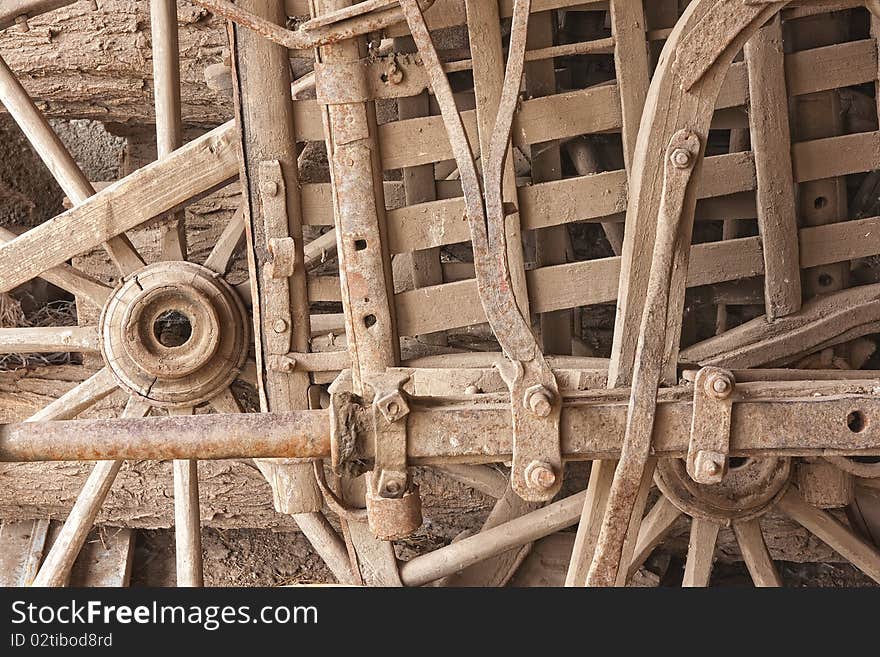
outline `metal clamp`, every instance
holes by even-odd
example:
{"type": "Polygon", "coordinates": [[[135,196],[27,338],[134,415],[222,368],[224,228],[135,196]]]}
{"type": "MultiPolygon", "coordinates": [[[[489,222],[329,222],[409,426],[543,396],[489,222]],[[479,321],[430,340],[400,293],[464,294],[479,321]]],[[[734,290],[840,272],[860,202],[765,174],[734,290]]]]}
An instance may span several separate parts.
{"type": "Polygon", "coordinates": [[[693,411],[686,465],[688,473],[695,482],[703,484],[717,484],[723,479],[727,471],[730,446],[730,431],[735,381],[733,375],[730,371],[715,367],[705,367],[698,371],[694,383],[693,411]]]}
{"type": "Polygon", "coordinates": [[[266,253],[262,278],[264,314],[268,317],[275,318],[271,331],[265,331],[264,338],[268,354],[275,355],[287,354],[291,348],[290,303],[290,290],[288,277],[292,275],[296,260],[294,240],[289,233],[287,198],[287,190],[280,161],[268,160],[258,163],[258,187],[260,195],[260,212],[262,220],[266,253]]]}
{"type": "Polygon", "coordinates": [[[409,374],[393,373],[368,375],[364,382],[373,389],[374,395],[370,411],[371,415],[375,459],[373,471],[368,477],[366,497],[368,522],[371,531],[378,539],[391,540],[407,537],[422,525],[421,500],[417,486],[413,483],[407,468],[407,417],[410,411],[408,402],[401,386],[409,380],[409,374]]]}

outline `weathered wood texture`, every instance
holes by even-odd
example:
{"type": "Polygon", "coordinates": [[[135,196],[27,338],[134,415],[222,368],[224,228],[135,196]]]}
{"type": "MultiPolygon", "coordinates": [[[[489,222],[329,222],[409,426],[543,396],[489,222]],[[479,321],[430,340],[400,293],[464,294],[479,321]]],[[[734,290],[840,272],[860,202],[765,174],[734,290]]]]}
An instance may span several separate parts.
{"type": "MultiPolygon", "coordinates": [[[[19,73],[25,86],[49,117],[91,118],[108,123],[136,126],[154,121],[153,109],[152,60],[150,52],[150,0],[106,0],[99,3],[99,11],[88,10],[88,3],[77,3],[31,20],[28,33],[13,28],[0,33],[0,50],[13,70],[19,73]]],[[[209,65],[222,63],[228,52],[224,22],[213,17],[206,11],[184,2],[179,2],[179,15],[183,121],[189,124],[217,125],[232,117],[232,103],[228,92],[210,90],[205,80],[205,70],[209,65]]]]}

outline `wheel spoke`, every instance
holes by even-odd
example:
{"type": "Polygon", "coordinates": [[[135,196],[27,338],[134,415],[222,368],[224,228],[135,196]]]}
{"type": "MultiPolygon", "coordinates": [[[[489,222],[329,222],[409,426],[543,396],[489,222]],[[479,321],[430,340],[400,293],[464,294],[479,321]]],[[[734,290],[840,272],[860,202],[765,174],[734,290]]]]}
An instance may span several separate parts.
{"type": "MultiPolygon", "coordinates": [[[[174,486],[175,534],[177,586],[182,587],[203,587],[203,575],[197,460],[174,460],[173,464],[174,486]]],[[[190,408],[170,409],[169,415],[192,415],[194,410],[190,408]]]]}
{"type": "Polygon", "coordinates": [[[680,510],[672,504],[666,496],[661,496],[644,519],[640,528],[632,560],[628,572],[628,578],[635,574],[648,558],[653,550],[669,535],[675,523],[682,514],[680,510]]]}
{"type": "Polygon", "coordinates": [[[105,367],[24,421],[27,422],[35,422],[55,420],[67,420],[73,418],[99,401],[107,397],[117,389],[117,383],[109,368],[105,367]]]}
{"type": "MultiPolygon", "coordinates": [[[[163,159],[183,144],[181,113],[178,25],[176,0],[151,0],[151,26],[157,147],[158,158],[163,159]]],[[[167,217],[160,227],[161,260],[187,260],[187,248],[184,212],[177,212],[167,217]]]]}
{"type": "Polygon", "coordinates": [[[230,122],[194,140],[160,161],[149,164],[101,191],[74,208],[0,246],[0,291],[7,291],[80,254],[101,245],[114,236],[184,204],[228,182],[238,175],[238,166],[234,124],[230,122]]]}
{"type": "Polygon", "coordinates": [[[714,554],[717,537],[720,527],[717,523],[699,518],[692,518],[690,537],[682,586],[687,587],[704,587],[708,586],[713,565],[714,554]]]}
{"type": "MultiPolygon", "coordinates": [[[[49,170],[64,192],[75,205],[81,204],[96,192],[73,158],[31,99],[5,61],[0,56],[0,99],[49,170]]],[[[123,275],[131,272],[143,265],[143,261],[124,235],[112,235],[105,238],[105,248],[123,275]]]]}
{"type": "Polygon", "coordinates": [[[502,498],[505,494],[508,487],[508,480],[501,472],[489,466],[477,466],[461,464],[451,464],[440,466],[433,466],[434,469],[447,475],[451,478],[496,499],[502,498]]]}
{"type": "Polygon", "coordinates": [[[745,563],[756,586],[761,587],[782,587],[782,581],[767,548],[758,519],[752,519],[747,521],[733,523],[733,529],[745,563]]]}
{"type": "Polygon", "coordinates": [[[816,508],[806,502],[794,488],[790,488],[778,503],[778,508],[792,519],[812,533],[876,582],[880,583],[880,552],[875,548],[856,535],[827,512],[816,508]]]}
{"type": "Polygon", "coordinates": [[[245,226],[244,215],[240,207],[234,214],[224,229],[206,260],[204,266],[222,275],[226,273],[235,249],[245,236],[245,226]]]}
{"type": "MultiPolygon", "coordinates": [[[[68,581],[71,569],[122,465],[122,460],[114,461],[98,461],[94,467],[43,563],[33,583],[34,586],[47,587],[64,586],[68,581]]],[[[135,418],[146,417],[151,406],[140,398],[130,397],[122,414],[122,418],[135,418]]]]}
{"type": "MultiPolygon", "coordinates": [[[[95,307],[101,308],[113,291],[110,287],[66,264],[62,264],[42,272],[40,277],[52,284],[74,295],[83,297],[90,301],[95,307]]],[[[0,245],[17,238],[16,234],[0,226],[0,245]]]]}
{"type": "Polygon", "coordinates": [[[98,328],[94,326],[79,327],[72,326],[68,327],[44,327],[0,328],[0,354],[17,353],[43,353],[66,352],[96,353],[100,351],[98,328]]]}

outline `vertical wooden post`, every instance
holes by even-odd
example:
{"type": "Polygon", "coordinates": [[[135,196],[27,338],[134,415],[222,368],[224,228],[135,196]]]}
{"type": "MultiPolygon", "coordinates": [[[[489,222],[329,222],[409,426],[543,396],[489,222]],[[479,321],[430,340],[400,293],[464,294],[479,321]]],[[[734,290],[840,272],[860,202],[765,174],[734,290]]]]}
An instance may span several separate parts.
{"type": "Polygon", "coordinates": [[[802,300],[795,192],[791,159],[791,142],[788,111],[789,104],[785,76],[781,20],[778,15],[772,21],[758,30],[743,49],[748,70],[750,101],[749,121],[752,149],[754,156],[757,180],[756,202],[759,228],[762,239],[765,269],[765,293],[766,315],[769,322],[800,310],[802,300]]]}
{"type": "MultiPolygon", "coordinates": [[[[649,55],[644,8],[641,2],[628,0],[612,0],[610,8],[612,29],[615,39],[615,62],[623,121],[622,134],[625,167],[628,175],[631,169],[639,126],[649,84],[649,55]]],[[[617,464],[615,460],[593,462],[588,492],[580,522],[566,581],[566,586],[581,586],[585,585],[617,464]]],[[[631,366],[621,368],[622,354],[618,353],[617,358],[612,357],[607,387],[625,386],[630,382],[631,366]]],[[[627,571],[625,566],[632,557],[638,532],[639,521],[631,524],[622,559],[624,566],[620,569],[618,582],[623,585],[627,571]]],[[[643,483],[633,515],[640,520],[652,481],[650,475],[643,483]]],[[[632,241],[635,236],[625,232],[622,239],[632,241]]],[[[623,322],[618,312],[618,324],[623,322]]],[[[636,322],[633,326],[638,331],[638,322],[636,322]]],[[[615,346],[620,342],[615,338],[615,346]]]]}
{"type": "MultiPolygon", "coordinates": [[[[350,356],[353,387],[356,393],[364,394],[364,377],[399,364],[399,348],[393,306],[393,287],[389,254],[387,249],[383,173],[377,139],[377,127],[374,101],[345,97],[333,97],[364,86],[351,79],[353,75],[362,75],[363,67],[350,66],[366,56],[366,40],[361,37],[321,47],[317,50],[316,77],[323,117],[333,191],[333,197],[342,298],[350,356]]],[[[364,573],[370,583],[387,586],[401,586],[395,555],[391,543],[379,541],[371,535],[366,523],[349,523],[349,533],[360,560],[368,566],[364,573]]],[[[351,0],[311,0],[312,16],[351,6],[351,0]]],[[[349,503],[363,506],[365,493],[361,480],[346,487],[349,503]]]]}

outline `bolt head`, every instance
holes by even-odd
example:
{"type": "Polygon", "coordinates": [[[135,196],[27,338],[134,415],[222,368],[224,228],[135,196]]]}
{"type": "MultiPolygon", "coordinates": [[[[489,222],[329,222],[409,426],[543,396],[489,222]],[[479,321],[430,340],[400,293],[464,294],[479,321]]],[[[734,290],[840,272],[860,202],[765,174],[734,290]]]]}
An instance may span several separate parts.
{"type": "Polygon", "coordinates": [[[551,488],[556,484],[557,476],[550,464],[543,462],[533,461],[526,469],[525,473],[527,484],[530,488],[541,490],[547,490],[551,488]]]}
{"type": "Polygon", "coordinates": [[[735,385],[728,375],[720,372],[714,372],[708,376],[705,382],[705,389],[708,394],[714,398],[721,400],[728,398],[732,393],[735,385]]]}
{"type": "Polygon", "coordinates": [[[385,492],[391,495],[396,495],[400,493],[402,488],[400,482],[393,479],[386,482],[384,488],[385,492]]]}
{"type": "Polygon", "coordinates": [[[261,186],[262,192],[266,195],[272,197],[276,196],[278,193],[278,186],[277,182],[270,180],[263,182],[261,186]]]}
{"type": "Polygon", "coordinates": [[[277,333],[284,333],[288,327],[288,323],[283,319],[277,319],[273,324],[273,330],[277,333]]]}
{"type": "Polygon", "coordinates": [[[465,394],[470,395],[475,395],[480,393],[480,389],[476,386],[474,385],[470,385],[465,388],[465,394]]]}
{"type": "Polygon", "coordinates": [[[676,148],[671,155],[671,163],[677,168],[687,168],[690,164],[692,155],[688,150],[681,148],[676,148]]]}
{"type": "Polygon", "coordinates": [[[527,402],[528,407],[537,417],[546,418],[551,414],[552,410],[553,396],[552,392],[542,385],[539,388],[534,390],[528,395],[527,402]]]}

